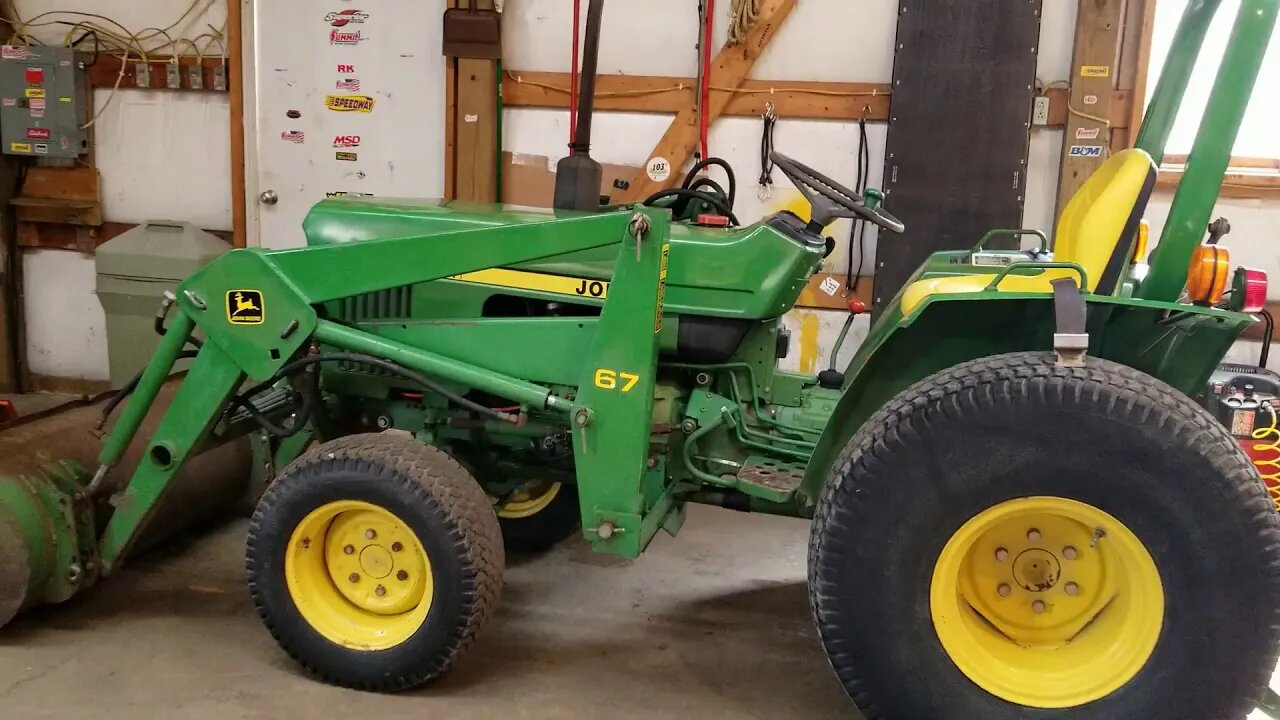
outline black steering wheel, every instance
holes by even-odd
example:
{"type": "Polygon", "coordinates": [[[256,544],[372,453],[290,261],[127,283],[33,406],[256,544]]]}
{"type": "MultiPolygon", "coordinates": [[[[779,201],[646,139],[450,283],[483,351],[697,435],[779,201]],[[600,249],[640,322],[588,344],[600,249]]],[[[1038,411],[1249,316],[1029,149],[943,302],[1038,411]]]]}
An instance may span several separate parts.
{"type": "MultiPolygon", "coordinates": [[[[863,196],[811,168],[775,151],[770,155],[773,162],[793,183],[812,206],[810,228],[818,232],[833,220],[841,218],[859,218],[871,222],[884,229],[896,233],[903,233],[905,229],[903,222],[884,209],[878,202],[869,204],[863,196]]],[[[883,198],[877,190],[876,199],[883,198]]]]}

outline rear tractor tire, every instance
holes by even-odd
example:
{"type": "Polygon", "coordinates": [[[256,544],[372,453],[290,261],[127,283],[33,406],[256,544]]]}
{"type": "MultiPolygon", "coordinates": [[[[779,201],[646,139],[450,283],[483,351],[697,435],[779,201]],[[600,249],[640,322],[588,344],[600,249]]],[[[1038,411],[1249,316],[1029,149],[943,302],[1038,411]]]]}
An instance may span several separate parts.
{"type": "Polygon", "coordinates": [[[462,466],[441,450],[392,433],[346,436],[316,447],[288,466],[265,493],[252,519],[247,546],[247,568],[250,592],[264,623],[283,649],[306,669],[331,684],[368,691],[397,692],[420,686],[447,672],[490,617],[501,588],[504,558],[498,522],[480,485],[462,466]]]}
{"type": "Polygon", "coordinates": [[[842,450],[816,512],[810,543],[810,602],[827,655],[846,690],[870,720],[1142,718],[1146,720],[1243,720],[1266,687],[1280,648],[1280,522],[1254,469],[1222,426],[1185,396],[1154,378],[1106,360],[1089,358],[1085,367],[1058,367],[1050,353],[1015,353],[966,363],[924,379],[888,403],[860,429],[842,450]]]}

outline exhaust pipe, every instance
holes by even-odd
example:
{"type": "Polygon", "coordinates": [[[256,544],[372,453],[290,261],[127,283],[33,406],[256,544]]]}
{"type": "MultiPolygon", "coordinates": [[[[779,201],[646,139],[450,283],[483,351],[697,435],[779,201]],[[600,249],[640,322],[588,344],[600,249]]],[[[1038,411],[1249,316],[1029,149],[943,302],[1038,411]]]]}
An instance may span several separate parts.
{"type": "Polygon", "coordinates": [[[604,0],[590,0],[587,16],[581,74],[577,125],[569,155],[558,162],[553,205],[555,209],[594,212],[599,209],[602,174],[602,166],[590,157],[591,131],[593,117],[600,35],[604,0]]]}

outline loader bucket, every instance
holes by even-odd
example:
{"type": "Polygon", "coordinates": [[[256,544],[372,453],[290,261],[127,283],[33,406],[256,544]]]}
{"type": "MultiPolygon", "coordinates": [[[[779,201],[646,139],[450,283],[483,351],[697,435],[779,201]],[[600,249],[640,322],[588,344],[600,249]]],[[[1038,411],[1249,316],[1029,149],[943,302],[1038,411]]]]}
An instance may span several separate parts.
{"type": "MultiPolygon", "coordinates": [[[[123,461],[109,472],[96,501],[76,496],[90,481],[100,444],[93,432],[105,401],[81,405],[0,430],[0,628],[23,610],[38,603],[61,603],[97,580],[96,538],[114,510],[108,499],[125,485],[144,452],[146,442],[176,393],[177,381],[166,384],[123,461]]],[[[248,491],[253,455],[249,438],[243,438],[206,450],[197,461],[188,463],[152,518],[133,552],[141,551],[184,530],[249,505],[248,491]]]]}

